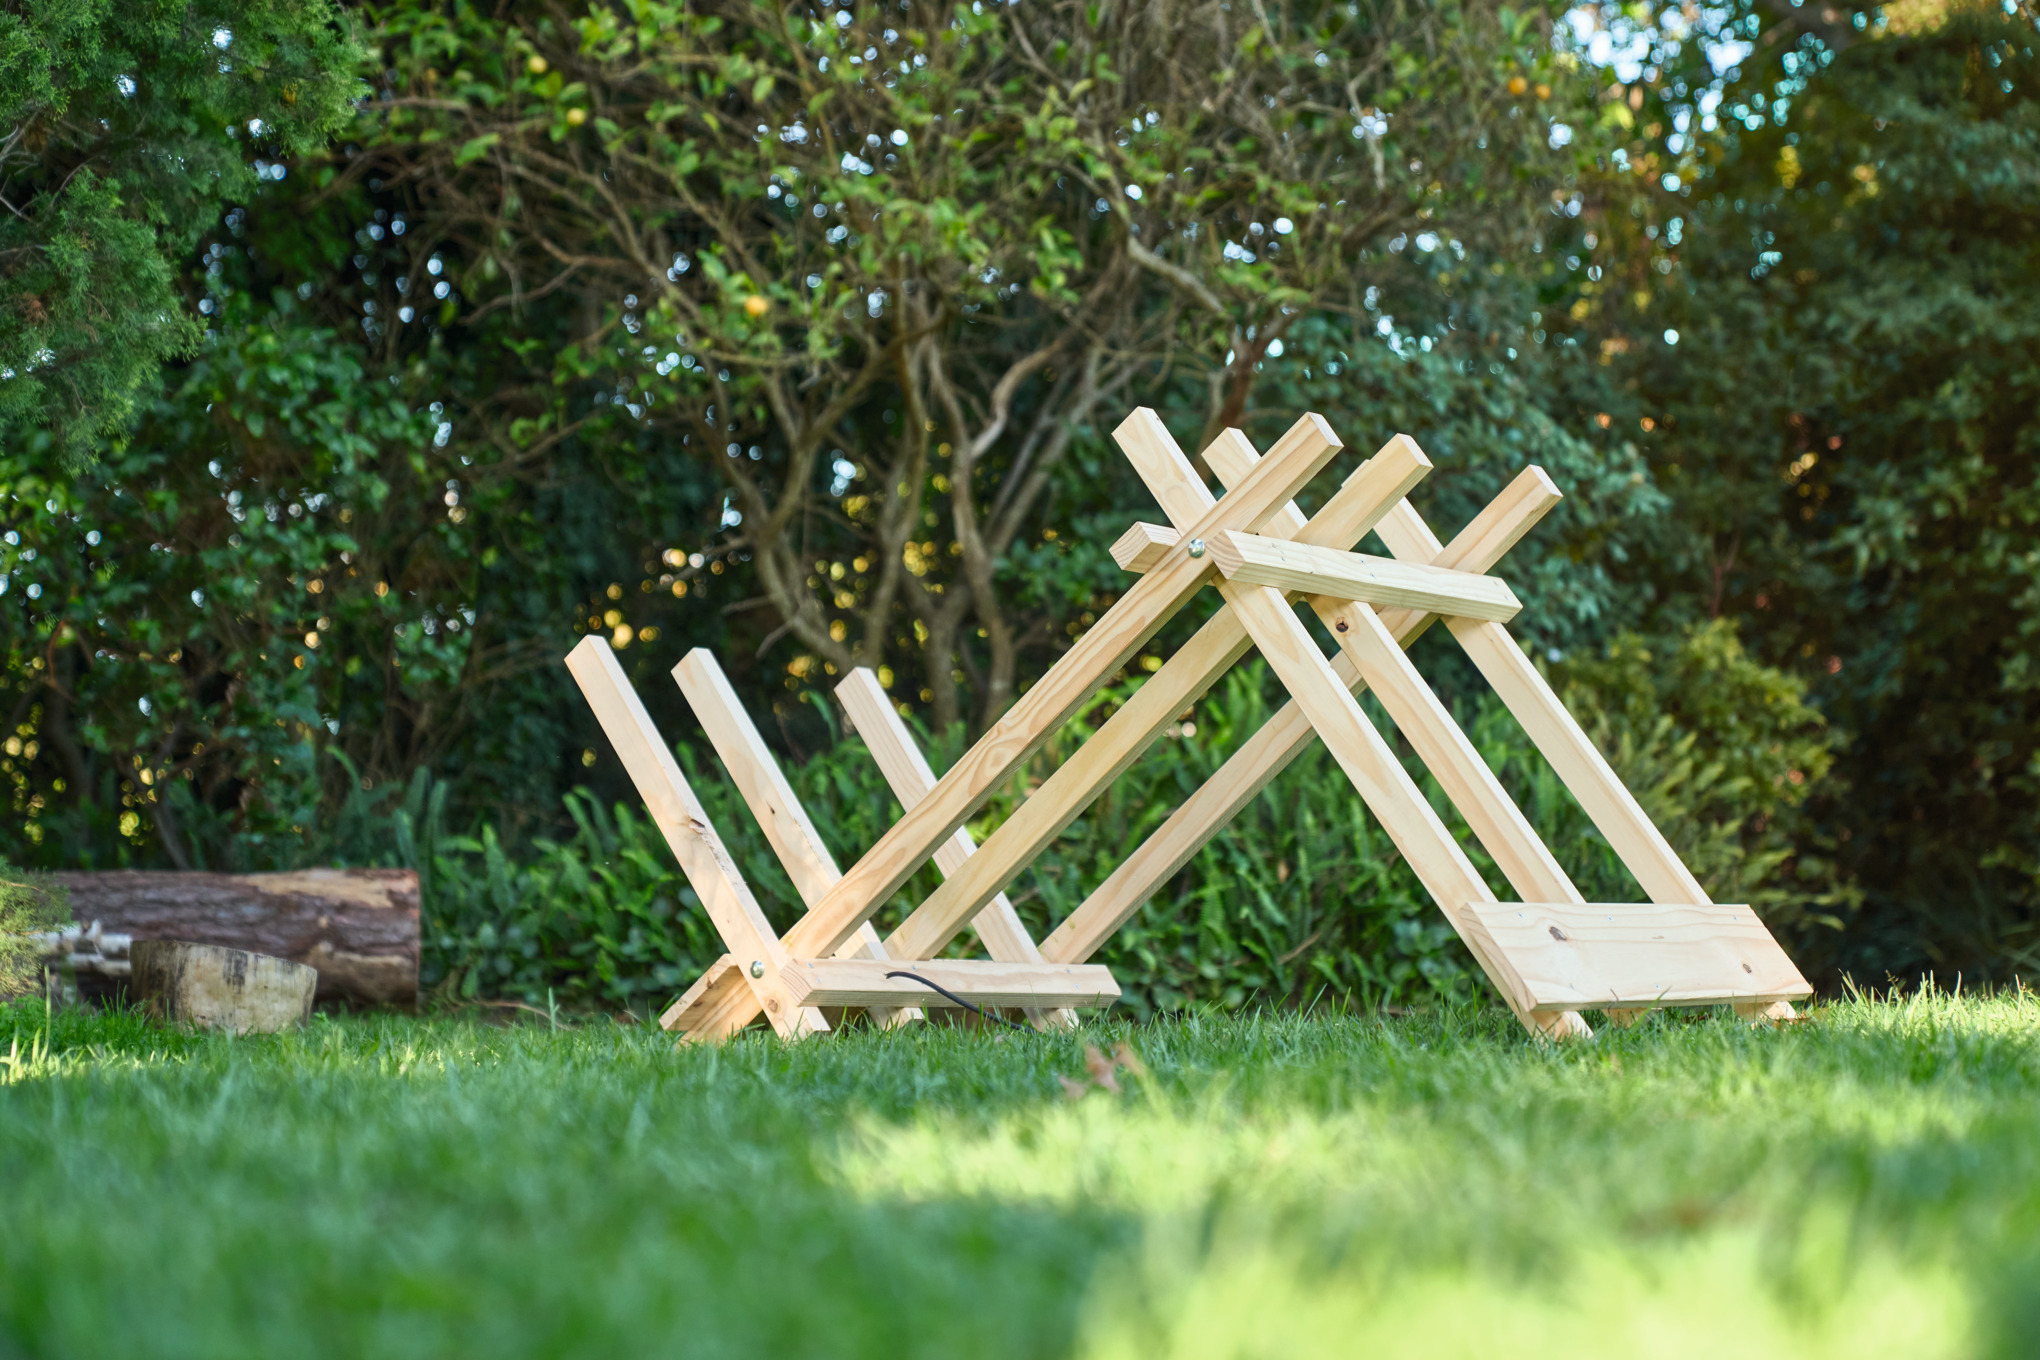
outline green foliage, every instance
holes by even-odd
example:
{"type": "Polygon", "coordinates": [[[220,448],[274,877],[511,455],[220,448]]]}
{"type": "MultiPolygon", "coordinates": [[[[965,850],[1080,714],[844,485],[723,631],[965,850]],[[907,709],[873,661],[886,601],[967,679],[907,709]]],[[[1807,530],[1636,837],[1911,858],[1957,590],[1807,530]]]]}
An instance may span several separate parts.
{"type": "Polygon", "coordinates": [[[291,1034],[236,1038],[21,1004],[0,1014],[0,1165],[7,1167],[8,1231],[0,1236],[0,1346],[35,1356],[494,1356],[625,1355],[1011,1358],[1482,1356],[1505,1337],[1531,1355],[1595,1348],[1651,1357],[1772,1353],[1840,1360],[2023,1356],[2031,1350],[2040,1205],[2040,1010],[2031,994],[1957,998],[1939,992],[1898,1002],[1845,1000],[1784,1031],[1754,1030],[1725,1015],[1655,1020],[1565,1048],[1535,1044],[1498,1008],[1439,1007],[1411,1017],[1254,1015],[1032,1035],[925,1026],[784,1046],[768,1036],[676,1051],[668,1034],[599,1017],[582,1026],[326,1016],[291,1034]],[[1085,1044],[1131,1046],[1146,1071],[1071,1101],[1057,1077],[1086,1088],[1085,1044]]]}
{"type": "Polygon", "coordinates": [[[286,174],[282,160],[316,151],[345,121],[359,86],[352,71],[363,55],[328,0],[228,0],[202,5],[180,0],[25,0],[0,10],[0,199],[10,211],[0,217],[0,450],[0,476],[20,459],[82,466],[108,441],[119,443],[165,361],[190,351],[204,327],[187,309],[174,265],[225,206],[248,197],[260,181],[286,174]]]}
{"type": "Polygon", "coordinates": [[[1836,780],[1795,815],[1802,857],[1828,857],[1865,895],[1852,929],[1810,962],[1858,974],[2011,976],[2040,957],[2040,587],[2040,161],[2040,14],[2029,5],[1951,5],[1750,14],[1747,33],[1763,32],[1721,93],[1718,131],[1668,146],[1683,108],[1689,134],[1708,130],[1693,102],[1709,80],[1696,47],[1655,38],[1662,79],[1610,91],[1607,108],[1636,106],[1630,174],[1608,174],[1604,279],[1581,304],[1579,336],[1608,363],[1578,397],[1637,435],[1683,531],[1660,536],[1641,565],[1660,593],[1653,630],[1725,615],[1761,661],[1797,671],[1838,737],[1836,780]]]}
{"type": "Polygon", "coordinates": [[[25,937],[33,933],[49,930],[69,920],[67,895],[59,888],[0,862],[0,1002],[20,994],[37,980],[41,951],[25,937]]]}
{"type": "Polygon", "coordinates": [[[1815,854],[1818,832],[1802,812],[1833,764],[1835,743],[1820,712],[1808,704],[1804,680],[1757,663],[1744,652],[1733,624],[1724,619],[1655,641],[1626,631],[1608,644],[1603,655],[1574,658],[1565,665],[1562,696],[1652,820],[1715,900],[1752,904],[1774,928],[1804,937],[1812,926],[1840,929],[1849,896],[1837,883],[1833,863],[1815,854]]]}
{"type": "MultiPolygon", "coordinates": [[[[856,664],[890,669],[937,726],[989,724],[1117,585],[1044,620],[1018,568],[1041,555],[1032,540],[1097,507],[1148,500],[1104,438],[1129,405],[1168,408],[1193,450],[1226,425],[1245,423],[1256,391],[1283,371],[1291,330],[1334,323],[1347,350],[1379,344],[1364,298],[1412,239],[1464,254],[1517,247],[1577,155],[1552,146],[1546,112],[1506,93],[1512,72],[1540,72],[1570,90],[1529,18],[1490,3],[1285,6],[1248,22],[1215,0],[1173,0],[1157,8],[886,5],[813,11],[737,0],[682,6],[639,0],[616,9],[395,5],[381,12],[388,97],[370,108],[352,177],[378,182],[406,216],[413,265],[442,252],[441,321],[513,317],[531,358],[517,380],[473,392],[460,414],[497,459],[569,438],[678,450],[720,488],[711,541],[644,542],[642,590],[619,613],[637,632],[715,563],[742,581],[767,685],[798,695],[856,664]]],[[[380,315],[432,314],[418,287],[379,299],[380,315]]],[[[601,606],[586,627],[616,629],[601,606]]]]}
{"type": "Polygon", "coordinates": [[[265,324],[240,327],[193,362],[135,439],[82,478],[24,471],[14,482],[4,553],[13,619],[5,680],[15,703],[3,771],[31,854],[72,867],[125,863],[144,845],[182,867],[243,867],[295,855],[322,802],[318,748],[344,725],[390,735],[405,695],[451,690],[465,663],[463,621],[442,593],[415,591],[467,553],[443,515],[417,509],[435,422],[393,388],[368,385],[354,349],[279,303],[265,324]],[[365,553],[358,528],[380,527],[365,553]],[[387,560],[394,540],[406,560],[387,560]]]}

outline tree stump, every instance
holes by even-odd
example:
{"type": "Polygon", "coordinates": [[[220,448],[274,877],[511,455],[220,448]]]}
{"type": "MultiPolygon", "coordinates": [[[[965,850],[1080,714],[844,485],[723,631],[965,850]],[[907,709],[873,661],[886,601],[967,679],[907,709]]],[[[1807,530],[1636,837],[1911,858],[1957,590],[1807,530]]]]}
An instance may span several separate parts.
{"type": "Polygon", "coordinates": [[[137,998],[162,1019],[227,1030],[236,1034],[277,1032],[303,1022],[310,1015],[318,979],[317,969],[278,958],[227,947],[172,940],[137,940],[131,947],[132,983],[137,998]]]}

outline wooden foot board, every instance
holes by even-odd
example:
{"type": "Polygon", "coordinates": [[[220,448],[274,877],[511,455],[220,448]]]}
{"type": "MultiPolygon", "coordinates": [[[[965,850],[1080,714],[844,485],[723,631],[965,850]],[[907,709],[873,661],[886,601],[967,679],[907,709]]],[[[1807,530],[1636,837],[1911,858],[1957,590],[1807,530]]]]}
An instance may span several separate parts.
{"type": "Polygon", "coordinates": [[[1467,908],[1513,965],[1526,990],[1527,1009],[1543,1014],[1584,1009],[1637,1010],[1659,1007],[1773,1003],[1810,996],[1812,989],[1749,906],[1704,904],[1472,903],[1467,908]]]}
{"type": "Polygon", "coordinates": [[[979,1007],[1050,1008],[1086,1008],[1106,1006],[1119,999],[1120,990],[1109,969],[1101,965],[1016,964],[976,959],[948,959],[901,962],[856,958],[794,959],[781,970],[782,979],[801,1005],[831,1007],[919,1006],[948,1007],[958,1003],[918,979],[922,979],[979,1007]]]}

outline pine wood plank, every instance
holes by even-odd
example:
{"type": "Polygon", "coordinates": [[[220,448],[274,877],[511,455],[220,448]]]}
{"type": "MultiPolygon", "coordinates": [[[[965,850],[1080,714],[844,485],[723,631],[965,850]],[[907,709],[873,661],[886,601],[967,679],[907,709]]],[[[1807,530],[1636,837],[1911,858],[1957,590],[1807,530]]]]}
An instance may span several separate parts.
{"type": "Polygon", "coordinates": [[[1729,1003],[1760,1007],[1809,996],[1812,990],[1749,906],[1701,904],[1474,903],[1469,907],[1516,966],[1538,1012],[1595,1007],[1612,1010],[1729,1003]]]}
{"type": "Polygon", "coordinates": [[[1415,608],[1443,615],[1506,622],[1521,611],[1521,603],[1506,583],[1494,577],[1421,565],[1250,534],[1230,532],[1218,535],[1207,547],[1224,577],[1237,583],[1266,585],[1307,595],[1365,602],[1373,606],[1415,608]]]}
{"type": "MultiPolygon", "coordinates": [[[[870,668],[853,668],[834,692],[903,808],[910,807],[932,791],[937,781],[921,749],[870,668]]],[[[1006,894],[1001,891],[971,922],[991,958],[1011,963],[1041,963],[1045,961],[1006,894]]],[[[969,830],[960,827],[934,854],[938,869],[946,876],[954,874],[977,848],[969,830]]],[[[1072,1027],[1078,1019],[1072,1010],[1027,1010],[1029,1021],[1042,1029],[1072,1027]]]]}
{"type": "Polygon", "coordinates": [[[911,971],[982,1007],[1063,1008],[1108,1006],[1119,998],[1121,992],[1109,969],[1100,965],[1020,964],[988,960],[939,959],[904,962],[835,958],[823,960],[795,959],[784,966],[783,985],[805,1004],[815,1006],[857,1006],[919,1004],[930,1007],[953,1007],[953,1001],[910,979],[886,977],[889,972],[911,971]]]}
{"type": "MultiPolygon", "coordinates": [[[[1316,730],[1292,698],[1254,734],[1131,855],[1041,942],[1045,958],[1079,962],[1088,958],[1283,770],[1293,759],[1317,740],[1316,730]]],[[[1435,563],[1470,571],[1486,571],[1560,500],[1557,492],[1539,469],[1524,472],[1433,559],[1435,563]]],[[[1383,623],[1406,648],[1433,616],[1393,609],[1382,614],[1383,623]]],[[[1358,685],[1358,670],[1342,652],[1331,663],[1343,684],[1358,685]]],[[[1300,524],[1302,516],[1292,505],[1282,513],[1300,524]]]]}
{"type": "MultiPolygon", "coordinates": [[[[1707,894],[1505,628],[1498,624],[1469,621],[1447,627],[1653,903],[1708,903],[1707,894]]],[[[1422,560],[1438,541],[1415,509],[1404,503],[1376,527],[1393,555],[1404,560],[1422,560]]],[[[1774,1003],[1739,1008],[1746,1018],[1791,1019],[1795,1013],[1789,1004],[1774,1003]]],[[[1545,479],[1542,487],[1526,487],[1519,476],[1510,493],[1559,499],[1557,488],[1545,479]]],[[[1498,527],[1488,531],[1499,538],[1508,531],[1498,527]]]]}
{"type": "Polygon", "coordinates": [[[1110,551],[1116,563],[1124,570],[1143,573],[1154,567],[1181,538],[1174,528],[1145,522],[1135,522],[1113,545],[1110,551]]]}
{"type": "MultiPolygon", "coordinates": [[[[1277,588],[1221,581],[1220,592],[1398,849],[1519,1019],[1535,1033],[1579,1035],[1591,1033],[1577,1014],[1533,1015],[1522,982],[1465,903],[1495,900],[1469,859],[1359,707],[1348,682],[1333,670],[1277,588]]],[[[1160,437],[1122,447],[1145,482],[1177,523],[1202,515],[1212,496],[1165,430],[1160,437]]],[[[1241,443],[1231,449],[1250,480],[1256,468],[1246,462],[1252,447],[1241,443]]]]}
{"type": "MultiPolygon", "coordinates": [[[[1427,683],[1410,663],[1403,646],[1368,605],[1316,596],[1310,602],[1365,686],[1371,688],[1517,893],[1533,900],[1583,901],[1577,889],[1427,683]]],[[[1258,455],[1245,440],[1208,449],[1205,460],[1224,485],[1247,474],[1258,455]]],[[[1498,537],[1491,543],[1475,537],[1479,551],[1505,551],[1517,537],[1498,537]]],[[[1493,579],[1425,564],[1423,570],[1471,580],[1493,579]]],[[[1477,536],[1491,533],[1490,524],[1478,521],[1477,536]]],[[[1405,500],[1391,510],[1390,517],[1408,509],[1405,500]]],[[[1413,600],[1399,602],[1423,607],[1413,600]]]]}
{"type": "MultiPolygon", "coordinates": [[[[890,897],[981,804],[995,786],[1014,773],[1067,718],[1132,657],[1213,573],[1209,558],[1191,558],[1182,544],[1142,577],[1014,705],[939,781],[929,796],[908,811],[786,936],[787,949],[804,958],[831,952],[890,897]]],[[[1306,414],[1258,465],[1253,476],[1193,527],[1193,536],[1206,537],[1228,528],[1258,529],[1343,447],[1321,417],[1306,414]]],[[[1129,425],[1160,421],[1144,407],[1129,417],[1129,425]]]]}
{"type": "Polygon", "coordinates": [[[755,978],[748,967],[739,970],[769,1022],[786,1039],[827,1031],[828,1025],[816,1009],[800,1007],[778,976],[789,958],[678,766],[604,639],[590,634],[567,655],[567,665],[710,918],[733,955],[761,963],[755,978]]]}
{"type": "MultiPolygon", "coordinates": [[[[1249,648],[1247,633],[1230,611],[1221,609],[1000,826],[977,853],[906,919],[887,940],[888,949],[900,957],[931,957],[1000,889],[1006,885],[1153,743],[1184,708],[1195,701],[1249,648]]],[[[1355,542],[1428,471],[1430,464],[1412,442],[1394,440],[1347,479],[1303,533],[1333,533],[1355,542]]],[[[1142,449],[1175,448],[1166,430],[1150,413],[1147,421],[1131,419],[1120,427],[1128,444],[1142,449]]],[[[1286,533],[1287,520],[1270,528],[1286,533]]],[[[1237,485],[1249,485],[1251,470],[1237,485]]],[[[1182,508],[1183,497],[1170,493],[1182,508]]]]}
{"type": "MultiPolygon", "coordinates": [[[[693,708],[721,762],[750,809],[806,906],[812,908],[842,876],[830,852],[712,653],[695,647],[673,668],[672,675],[693,708]]],[[[840,956],[888,959],[876,930],[867,921],[838,951],[840,956]]],[[[887,1028],[925,1018],[917,1009],[874,1007],[868,1015],[872,1023],[887,1028]]]]}

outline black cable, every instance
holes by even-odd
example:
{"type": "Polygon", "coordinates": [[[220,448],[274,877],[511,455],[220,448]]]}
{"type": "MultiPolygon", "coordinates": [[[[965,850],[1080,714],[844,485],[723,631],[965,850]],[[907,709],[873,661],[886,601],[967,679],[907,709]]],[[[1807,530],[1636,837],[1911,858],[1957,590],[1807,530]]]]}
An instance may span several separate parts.
{"type": "Polygon", "coordinates": [[[924,976],[909,971],[892,971],[884,975],[888,978],[903,978],[917,982],[944,996],[959,1006],[975,1013],[988,1020],[1025,1032],[1027,1027],[990,1012],[966,1000],[924,976]]]}

